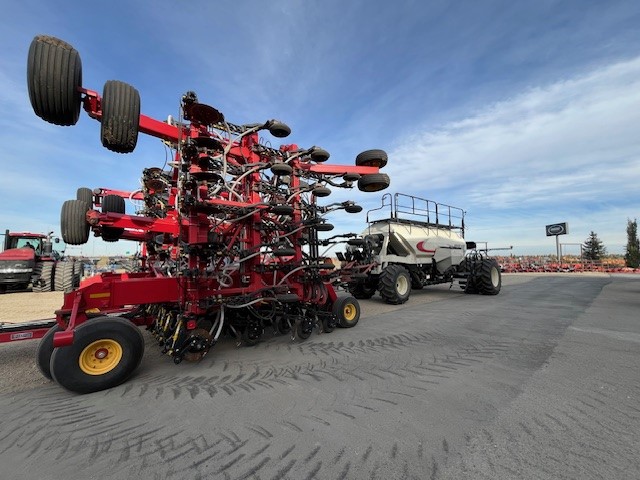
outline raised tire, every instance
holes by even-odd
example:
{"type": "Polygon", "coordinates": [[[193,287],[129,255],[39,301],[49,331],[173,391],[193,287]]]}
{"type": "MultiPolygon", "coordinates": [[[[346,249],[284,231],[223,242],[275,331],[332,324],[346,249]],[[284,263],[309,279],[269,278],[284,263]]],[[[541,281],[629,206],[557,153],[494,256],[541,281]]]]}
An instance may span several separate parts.
{"type": "Polygon", "coordinates": [[[76,393],[89,393],[115,387],[128,379],[140,363],[144,352],[144,339],[138,327],[126,319],[114,317],[97,317],[86,322],[76,328],[73,344],[55,349],[51,357],[50,368],[52,378],[63,387],[76,393]]]}
{"type": "Polygon", "coordinates": [[[336,317],[338,326],[345,328],[352,328],[358,323],[360,316],[360,311],[361,311],[359,303],[352,295],[347,297],[339,297],[334,303],[332,307],[332,314],[336,317]]]}
{"type": "Polygon", "coordinates": [[[27,64],[27,82],[30,101],[35,114],[47,122],[63,126],[75,125],[78,121],[81,104],[82,68],[79,53],[69,44],[52,36],[38,35],[33,39],[29,50],[27,64]]]}
{"type": "Polygon", "coordinates": [[[101,140],[104,147],[111,151],[118,153],[130,153],[136,148],[139,128],[140,106],[140,99],[139,92],[133,87],[123,82],[111,80],[106,82],[103,90],[102,103],[101,134],[101,140]]]}
{"type": "Polygon", "coordinates": [[[32,290],[39,293],[46,292],[50,292],[53,290],[54,276],[54,262],[43,262],[41,265],[41,272],[39,277],[33,282],[33,286],[32,290]]]}
{"type": "Polygon", "coordinates": [[[284,176],[289,175],[293,172],[293,168],[289,164],[283,163],[276,163],[271,166],[271,172],[276,176],[284,176]]]}
{"type": "Polygon", "coordinates": [[[329,152],[321,148],[317,147],[312,150],[311,155],[311,160],[318,163],[322,163],[326,161],[330,158],[330,156],[329,152]]]}
{"type": "Polygon", "coordinates": [[[88,205],[88,209],[92,209],[93,207],[93,191],[89,188],[85,187],[81,187],[77,189],[76,198],[78,200],[85,201],[88,205]]]}
{"type": "Polygon", "coordinates": [[[90,229],[86,220],[87,208],[87,203],[82,200],[68,200],[63,203],[61,214],[61,232],[64,242],[70,245],[80,245],[84,244],[88,241],[90,229]]]}
{"type": "Polygon", "coordinates": [[[312,193],[314,196],[319,197],[326,197],[330,195],[331,194],[331,190],[326,187],[321,186],[313,188],[312,193]]]}
{"type": "Polygon", "coordinates": [[[393,304],[401,304],[407,301],[411,292],[411,277],[409,271],[403,266],[395,264],[390,264],[382,272],[379,279],[379,284],[380,294],[386,303],[393,304]]]}
{"type": "Polygon", "coordinates": [[[388,161],[388,157],[387,153],[383,150],[377,149],[370,150],[364,151],[357,155],[355,162],[356,166],[366,166],[382,168],[386,165],[388,161]]]}
{"type": "MultiPolygon", "coordinates": [[[[114,213],[125,214],[125,202],[123,198],[117,195],[105,195],[102,200],[102,213],[114,213]]],[[[102,237],[105,242],[115,242],[119,240],[124,231],[124,228],[114,227],[108,227],[104,226],[102,229],[102,237]]]]}
{"type": "Polygon", "coordinates": [[[50,361],[54,350],[53,341],[53,335],[63,329],[57,324],[48,330],[46,334],[41,339],[38,345],[36,353],[36,363],[39,369],[45,378],[50,379],[52,378],[50,368],[50,361]]]}
{"type": "Polygon", "coordinates": [[[362,176],[358,181],[358,190],[365,192],[374,192],[386,189],[390,186],[390,177],[386,174],[368,174],[362,176]]]}
{"type": "Polygon", "coordinates": [[[501,289],[501,274],[498,262],[492,258],[484,258],[482,261],[476,283],[478,287],[479,292],[485,295],[497,295],[501,289]]]}

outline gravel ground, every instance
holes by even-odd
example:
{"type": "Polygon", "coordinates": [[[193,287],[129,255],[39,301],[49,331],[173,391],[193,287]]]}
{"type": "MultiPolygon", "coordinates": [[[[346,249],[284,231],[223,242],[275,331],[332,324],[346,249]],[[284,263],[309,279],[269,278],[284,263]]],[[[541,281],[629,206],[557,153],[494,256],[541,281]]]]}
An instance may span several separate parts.
{"type": "MultiPolygon", "coordinates": [[[[0,393],[15,393],[51,383],[42,376],[34,361],[39,340],[29,340],[4,344],[0,344],[0,360],[4,373],[0,378],[0,393]]],[[[63,302],[63,293],[59,292],[38,293],[28,292],[15,292],[0,295],[0,322],[15,323],[52,318],[53,312],[61,307],[63,302]]],[[[408,302],[402,305],[387,305],[377,296],[372,299],[360,302],[362,319],[376,315],[441,300],[446,297],[449,290],[449,285],[440,285],[413,292],[408,302]]],[[[503,278],[503,285],[513,286],[530,281],[541,274],[505,274],[503,278]]],[[[157,356],[157,345],[151,345],[151,339],[147,338],[148,344],[146,350],[145,357],[152,355],[157,356]]]]}

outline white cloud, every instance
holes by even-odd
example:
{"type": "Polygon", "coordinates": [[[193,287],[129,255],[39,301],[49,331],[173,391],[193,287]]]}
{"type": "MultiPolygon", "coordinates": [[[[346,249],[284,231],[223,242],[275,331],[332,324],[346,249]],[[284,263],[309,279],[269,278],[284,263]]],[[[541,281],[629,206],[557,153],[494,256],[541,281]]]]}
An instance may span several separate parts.
{"type": "Polygon", "coordinates": [[[573,219],[581,242],[593,229],[611,243],[626,244],[626,218],[638,216],[640,172],[640,61],[640,56],[547,86],[533,89],[485,108],[459,121],[443,125],[434,132],[418,131],[400,140],[396,149],[390,153],[390,164],[387,169],[391,176],[394,190],[431,198],[435,194],[443,196],[434,200],[462,206],[486,223],[482,230],[491,240],[513,244],[541,245],[540,224],[573,219]],[[505,218],[524,228],[505,234],[505,224],[492,218],[505,218]],[[612,232],[613,222],[618,228],[612,232]]]}

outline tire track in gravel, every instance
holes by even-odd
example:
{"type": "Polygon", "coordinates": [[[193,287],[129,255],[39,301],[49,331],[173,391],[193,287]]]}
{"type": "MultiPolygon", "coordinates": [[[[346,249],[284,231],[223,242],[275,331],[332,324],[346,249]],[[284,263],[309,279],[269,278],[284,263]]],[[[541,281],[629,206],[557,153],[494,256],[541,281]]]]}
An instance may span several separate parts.
{"type": "MultiPolygon", "coordinates": [[[[395,335],[373,334],[371,338],[354,341],[313,342],[295,345],[286,361],[269,365],[262,360],[252,363],[252,358],[263,354],[259,351],[240,362],[228,361],[214,364],[215,372],[197,367],[192,375],[142,374],[116,389],[83,397],[67,395],[54,386],[43,388],[31,399],[26,392],[15,397],[16,408],[3,421],[2,457],[10,460],[9,466],[21,464],[46,465],[54,476],[73,465],[89,464],[92,471],[110,471],[110,478],[354,478],[441,478],[458,441],[456,435],[431,438],[428,432],[397,431],[399,416],[384,425],[390,411],[395,415],[408,406],[421,406],[423,398],[432,401],[443,384],[463,383],[474,375],[486,375],[496,363],[507,364],[523,359],[519,375],[525,377],[545,361],[553,349],[558,328],[527,339],[525,344],[515,339],[472,331],[457,323],[446,328],[427,324],[419,332],[414,325],[395,335]],[[125,401],[146,404],[149,416],[128,417],[115,407],[125,401]],[[243,409],[245,401],[252,406],[264,405],[265,415],[243,409]],[[34,409],[43,409],[26,427],[23,418],[34,409]],[[183,422],[175,411],[194,413],[188,422],[183,422]],[[348,425],[351,436],[338,435],[348,425]],[[172,422],[165,422],[162,415],[170,415],[172,422]]],[[[487,429],[483,442],[526,436],[540,438],[541,424],[552,432],[563,430],[543,415],[536,415],[525,427],[498,434],[487,429]]],[[[489,457],[495,471],[507,471],[513,467],[489,457]]],[[[580,407],[584,412],[568,410],[576,419],[589,413],[586,406],[580,407]]],[[[548,412],[571,427],[576,420],[548,412]]],[[[533,329],[515,322],[514,331],[533,329]]],[[[508,452],[516,457],[521,453],[517,449],[508,452]]],[[[588,402],[599,405],[598,400],[586,398],[588,402]]],[[[265,350],[275,349],[273,341],[265,350]]]]}

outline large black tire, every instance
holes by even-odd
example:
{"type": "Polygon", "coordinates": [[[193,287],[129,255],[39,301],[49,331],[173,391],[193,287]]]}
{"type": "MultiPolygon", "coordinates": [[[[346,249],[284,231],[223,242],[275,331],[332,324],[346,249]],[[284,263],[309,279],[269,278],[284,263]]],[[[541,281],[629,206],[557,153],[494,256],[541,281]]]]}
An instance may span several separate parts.
{"type": "Polygon", "coordinates": [[[393,304],[401,304],[406,302],[409,298],[411,291],[411,276],[408,270],[403,266],[395,264],[389,264],[382,272],[379,278],[379,284],[380,294],[386,303],[393,304]]]}
{"type": "Polygon", "coordinates": [[[467,274],[465,281],[461,281],[461,286],[466,294],[479,294],[477,283],[478,275],[480,268],[481,262],[474,260],[471,258],[465,258],[460,264],[459,268],[459,272],[463,272],[467,274]]]}
{"type": "Polygon", "coordinates": [[[93,192],[90,188],[84,187],[77,188],[76,199],[83,201],[88,204],[88,210],[93,208],[93,192]]]}
{"type": "Polygon", "coordinates": [[[482,262],[477,280],[477,285],[480,293],[487,295],[497,295],[501,289],[501,274],[498,262],[492,258],[484,258],[482,262]]]}
{"type": "Polygon", "coordinates": [[[56,265],[54,277],[54,291],[61,291],[68,293],[74,289],[77,286],[75,280],[75,261],[65,261],[63,262],[58,262],[56,265]]]}
{"type": "Polygon", "coordinates": [[[50,361],[54,350],[53,339],[54,334],[63,329],[57,324],[48,330],[46,334],[41,339],[38,345],[36,353],[36,363],[39,369],[45,378],[50,379],[52,378],[50,368],[50,361]]]}
{"type": "Polygon", "coordinates": [[[35,114],[47,122],[63,126],[74,125],[78,121],[81,103],[82,69],[79,53],[69,44],[55,37],[39,35],[33,39],[29,50],[27,64],[27,82],[30,101],[35,114]]]}
{"type": "Polygon", "coordinates": [[[126,381],[138,366],[144,353],[144,339],[138,327],[126,319],[114,317],[97,317],[86,322],[76,328],[73,345],[56,348],[51,356],[50,367],[52,378],[63,387],[76,393],[90,393],[114,387],[126,381]]]}
{"type": "Polygon", "coordinates": [[[86,220],[87,209],[87,203],[83,200],[68,200],[63,203],[61,214],[61,232],[64,242],[70,245],[80,245],[84,244],[88,241],[90,229],[89,225],[86,220]]]}
{"type": "Polygon", "coordinates": [[[101,135],[101,140],[104,147],[116,153],[130,153],[136,148],[139,129],[140,109],[140,96],[138,91],[132,86],[120,81],[110,80],[105,83],[103,91],[102,102],[101,135]]]}
{"type": "Polygon", "coordinates": [[[390,186],[390,177],[386,174],[368,174],[362,176],[358,181],[358,190],[365,192],[374,192],[386,189],[390,186]]]}
{"type": "Polygon", "coordinates": [[[53,290],[54,270],[54,262],[43,262],[41,265],[41,272],[38,278],[34,281],[32,290],[39,293],[46,292],[50,292],[53,290]]]}
{"type": "Polygon", "coordinates": [[[349,283],[348,290],[351,295],[357,299],[369,299],[375,294],[377,290],[377,286],[369,284],[365,281],[366,282],[357,282],[349,283]]]}
{"type": "Polygon", "coordinates": [[[384,150],[376,149],[364,151],[357,155],[355,162],[356,166],[371,166],[381,168],[387,165],[388,157],[387,153],[384,150]]]}
{"type": "Polygon", "coordinates": [[[352,328],[358,323],[361,311],[359,303],[356,298],[350,296],[348,297],[341,297],[336,300],[332,307],[332,312],[336,317],[338,326],[345,328],[352,328]]]}
{"type": "MultiPolygon", "coordinates": [[[[105,195],[102,200],[102,213],[114,213],[125,214],[125,199],[117,195],[105,195]]],[[[112,227],[105,227],[102,228],[102,237],[105,242],[115,242],[119,240],[124,231],[124,228],[112,227]]]]}

